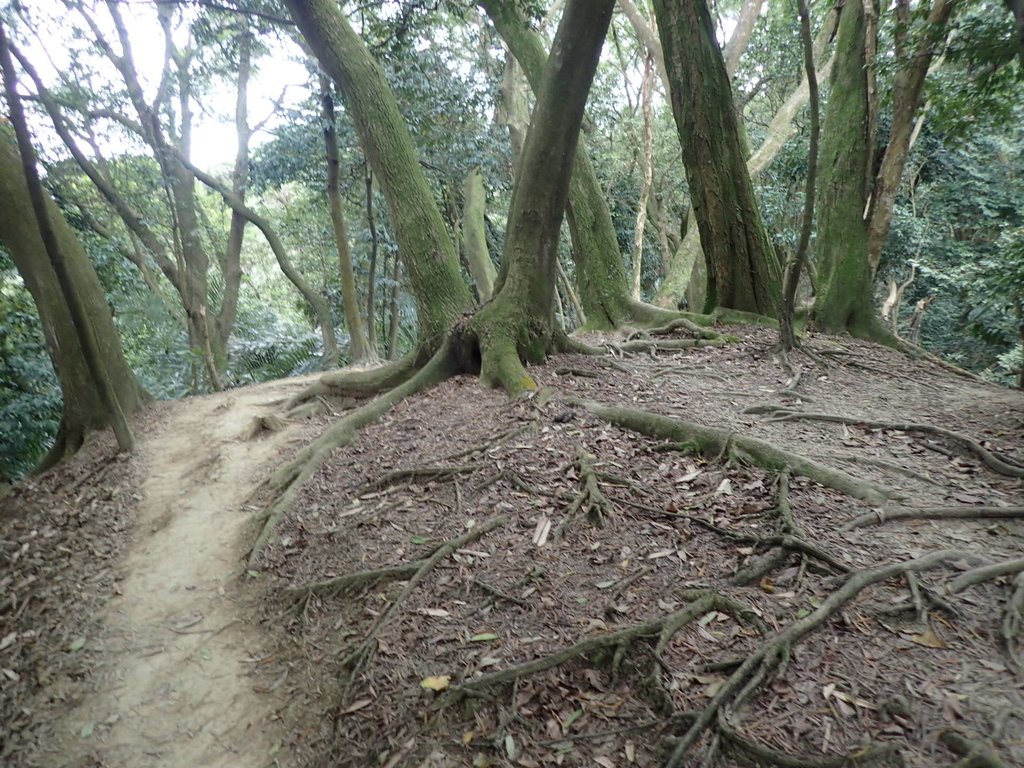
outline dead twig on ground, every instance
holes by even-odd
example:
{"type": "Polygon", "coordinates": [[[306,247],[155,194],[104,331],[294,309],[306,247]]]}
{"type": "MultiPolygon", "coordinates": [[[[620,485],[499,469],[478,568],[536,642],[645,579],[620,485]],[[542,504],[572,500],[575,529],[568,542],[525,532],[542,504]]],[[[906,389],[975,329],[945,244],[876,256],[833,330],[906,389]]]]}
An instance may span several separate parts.
{"type": "Polygon", "coordinates": [[[342,666],[349,670],[349,679],[343,689],[342,700],[344,701],[355,680],[372,655],[378,636],[386,624],[397,612],[423,579],[444,559],[460,548],[508,522],[510,518],[506,515],[500,515],[477,525],[461,536],[439,545],[428,558],[424,559],[406,583],[403,589],[374,623],[361,643],[343,659],[342,666]]]}
{"type": "Polygon", "coordinates": [[[677,744],[665,768],[681,768],[687,754],[706,729],[717,719],[719,711],[727,707],[736,707],[765,681],[772,670],[787,661],[792,647],[810,633],[819,628],[869,586],[909,572],[917,572],[938,567],[965,556],[963,552],[955,550],[942,550],[916,559],[855,572],[814,611],[795,621],[755,650],[720,687],[694,723],[677,744]]]}
{"type": "Polygon", "coordinates": [[[943,507],[909,508],[889,510],[881,509],[866,513],[854,518],[840,527],[839,531],[847,531],[863,527],[901,520],[960,519],[1011,519],[1024,517],[1024,507],[960,506],[956,507],[943,507]]]}

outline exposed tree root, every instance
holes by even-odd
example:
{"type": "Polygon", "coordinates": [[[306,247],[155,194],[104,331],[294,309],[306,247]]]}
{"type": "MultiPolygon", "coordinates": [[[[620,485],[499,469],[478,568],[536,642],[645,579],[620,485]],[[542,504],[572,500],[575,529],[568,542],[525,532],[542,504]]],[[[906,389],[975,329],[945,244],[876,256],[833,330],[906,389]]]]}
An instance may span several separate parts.
{"type": "Polygon", "coordinates": [[[789,497],[789,470],[785,469],[779,473],[778,486],[778,499],[775,512],[780,518],[779,527],[780,535],[759,539],[754,542],[757,548],[768,548],[767,553],[740,568],[733,577],[733,583],[742,586],[758,582],[787,561],[792,553],[798,553],[801,558],[801,575],[809,559],[820,561],[837,573],[847,573],[851,570],[848,565],[832,555],[806,541],[804,532],[795,522],[789,497]]]}
{"type": "Polygon", "coordinates": [[[957,731],[951,729],[940,732],[938,739],[941,743],[963,759],[956,764],[953,768],[1010,768],[984,741],[968,738],[957,731]]]}
{"type": "Polygon", "coordinates": [[[648,329],[646,333],[651,336],[659,336],[672,334],[678,330],[685,330],[691,333],[695,338],[704,339],[717,339],[720,335],[718,332],[704,326],[699,325],[687,317],[683,316],[675,319],[663,325],[648,329]]]}
{"type": "Polygon", "coordinates": [[[421,560],[402,590],[383,613],[379,616],[361,643],[345,657],[341,665],[349,671],[349,678],[344,688],[341,701],[344,701],[360,673],[371,657],[376,646],[378,636],[387,623],[397,612],[423,579],[444,559],[460,548],[508,522],[510,518],[506,515],[501,515],[478,524],[461,536],[439,545],[428,558],[421,560]]]}
{"type": "Polygon", "coordinates": [[[865,768],[877,764],[886,765],[897,751],[896,745],[871,745],[849,754],[829,756],[792,755],[769,747],[741,734],[738,730],[729,725],[725,718],[719,716],[716,729],[726,743],[730,751],[740,752],[757,765],[769,765],[784,768],[850,768],[854,766],[865,768]]]}
{"type": "Polygon", "coordinates": [[[460,684],[441,700],[441,706],[450,706],[468,694],[477,694],[489,688],[514,682],[526,676],[542,672],[604,650],[614,651],[612,673],[616,673],[624,652],[636,640],[658,637],[655,650],[657,655],[684,626],[712,611],[727,613],[762,629],[761,621],[749,607],[712,591],[703,591],[689,594],[691,601],[673,613],[605,635],[585,639],[553,654],[478,677],[460,684]]]}
{"type": "Polygon", "coordinates": [[[266,484],[277,495],[264,513],[265,523],[249,555],[249,566],[253,567],[262,551],[269,542],[280,519],[290,507],[299,488],[327,459],[333,451],[352,442],[360,429],[376,420],[405,398],[439,383],[453,374],[455,370],[453,358],[446,343],[428,363],[411,378],[366,404],[351,411],[330,427],[315,441],[303,449],[290,461],[278,468],[269,478],[266,484]]]}
{"type": "Polygon", "coordinates": [[[959,506],[951,507],[904,508],[891,510],[881,509],[871,511],[854,518],[839,528],[840,531],[847,531],[871,525],[878,525],[893,521],[915,519],[1012,519],[1024,517],[1024,507],[959,506]]]}
{"type": "Polygon", "coordinates": [[[342,397],[362,399],[375,396],[381,392],[398,386],[412,377],[424,362],[418,349],[398,360],[374,368],[362,370],[340,370],[327,373],[287,401],[282,408],[289,413],[299,406],[319,397],[342,397]]]}
{"type": "Polygon", "coordinates": [[[967,571],[951,581],[948,588],[952,594],[956,594],[972,586],[1001,577],[1019,573],[1024,571],[1024,558],[1012,560],[986,565],[967,571]]]}
{"type": "Polygon", "coordinates": [[[772,414],[772,421],[806,420],[820,421],[858,426],[867,429],[892,430],[923,433],[943,437],[959,444],[973,454],[992,470],[1007,477],[1024,478],[1024,467],[1007,457],[998,455],[984,447],[978,442],[962,434],[944,428],[926,424],[889,422],[862,419],[848,416],[798,411],[777,406],[758,406],[746,409],[743,413],[754,414],[772,414]]]}
{"type": "Polygon", "coordinates": [[[624,353],[654,352],[722,346],[735,342],[734,337],[722,336],[718,335],[712,338],[652,340],[638,339],[613,345],[615,349],[624,353]]]}
{"type": "Polygon", "coordinates": [[[481,464],[467,464],[469,465],[417,467],[392,470],[366,483],[351,495],[355,498],[374,492],[405,481],[417,481],[426,482],[442,478],[451,477],[461,474],[475,471],[481,468],[481,464]]]}
{"type": "Polygon", "coordinates": [[[351,591],[383,580],[403,578],[415,573],[424,564],[425,560],[418,560],[409,563],[388,567],[357,572],[314,583],[286,588],[286,592],[297,595],[314,594],[334,596],[343,592],[351,591]]]}
{"type": "Polygon", "coordinates": [[[688,753],[706,729],[716,721],[721,710],[737,707],[764,682],[775,667],[786,662],[792,647],[810,633],[820,627],[869,586],[909,572],[916,572],[938,567],[950,561],[964,557],[964,553],[956,550],[943,550],[912,560],[883,566],[854,573],[814,611],[794,622],[763,644],[746,658],[743,662],[721,686],[687,732],[678,742],[667,764],[667,768],[679,768],[690,763],[684,762],[688,753]]]}
{"type": "Polygon", "coordinates": [[[1020,573],[1014,580],[1014,590],[1007,604],[1002,624],[1001,631],[1011,665],[1019,674],[1024,674],[1024,662],[1017,651],[1018,639],[1024,629],[1024,573],[1020,573]]]}
{"type": "Polygon", "coordinates": [[[579,474],[580,488],[576,497],[570,505],[566,512],[563,520],[558,529],[558,534],[563,535],[565,530],[578,513],[582,511],[586,513],[589,521],[595,526],[603,527],[606,517],[613,515],[616,508],[602,492],[599,485],[599,476],[594,466],[596,458],[582,447],[578,447],[576,459],[574,463],[579,474]]]}
{"type": "Polygon", "coordinates": [[[857,478],[781,448],[766,441],[659,415],[633,408],[603,406],[596,403],[578,401],[579,405],[612,424],[644,434],[650,437],[678,443],[681,449],[712,457],[726,455],[769,470],[781,470],[785,469],[866,502],[876,504],[892,499],[904,498],[903,494],[886,486],[857,478]]]}

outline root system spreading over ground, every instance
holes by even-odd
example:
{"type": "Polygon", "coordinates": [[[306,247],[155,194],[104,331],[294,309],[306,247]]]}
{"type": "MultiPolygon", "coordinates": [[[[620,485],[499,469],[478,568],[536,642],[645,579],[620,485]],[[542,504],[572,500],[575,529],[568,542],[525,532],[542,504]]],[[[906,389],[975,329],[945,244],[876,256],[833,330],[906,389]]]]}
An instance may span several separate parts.
{"type": "Polygon", "coordinates": [[[244,562],[273,497],[266,486],[244,503],[262,477],[337,420],[342,409],[281,426],[269,401],[293,395],[300,385],[284,384],[163,406],[139,461],[107,463],[102,443],[69,467],[3,502],[0,647],[5,731],[1,759],[15,766],[48,765],[76,754],[83,765],[600,766],[1024,766],[1024,483],[1024,404],[1020,396],[872,345],[814,337],[797,387],[772,358],[772,331],[741,329],[736,344],[638,354],[561,355],[530,371],[543,388],[514,401],[463,376],[402,401],[335,453],[299,488],[249,571],[244,562]]]}

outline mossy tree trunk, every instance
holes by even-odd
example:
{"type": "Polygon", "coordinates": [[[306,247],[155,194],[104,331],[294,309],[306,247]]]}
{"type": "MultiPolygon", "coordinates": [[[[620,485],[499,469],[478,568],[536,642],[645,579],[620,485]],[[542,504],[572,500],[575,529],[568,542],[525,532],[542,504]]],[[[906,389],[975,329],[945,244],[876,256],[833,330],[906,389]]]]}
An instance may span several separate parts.
{"type": "MultiPolygon", "coordinates": [[[[63,402],[61,426],[56,443],[38,469],[46,469],[78,449],[90,430],[105,428],[110,425],[110,416],[100,397],[82,351],[77,330],[43,242],[34,214],[14,137],[8,130],[0,131],[0,230],[0,242],[9,252],[36,304],[48,350],[61,387],[63,402]]],[[[137,411],[148,399],[125,360],[120,342],[102,286],[80,243],[52,200],[46,199],[49,221],[64,259],[71,282],[97,344],[97,358],[123,412],[127,416],[137,411]]]]}
{"type": "MultiPolygon", "coordinates": [[[[612,328],[634,322],[659,322],[670,315],[653,307],[633,302],[630,297],[629,285],[611,214],[582,136],[575,150],[575,163],[572,171],[567,216],[573,247],[580,302],[587,319],[587,326],[593,328],[612,328]]],[[[529,27],[516,0],[479,0],[478,4],[487,14],[510,51],[518,62],[535,94],[539,93],[547,55],[541,37],[529,27]]]]}
{"type": "Polygon", "coordinates": [[[333,0],[286,0],[293,19],[325,71],[340,87],[360,138],[361,144],[387,201],[390,218],[412,292],[416,301],[421,356],[437,349],[459,316],[474,306],[469,290],[461,278],[458,259],[426,178],[418,162],[413,143],[383,72],[333,0]]]}
{"type": "Polygon", "coordinates": [[[655,0],[654,4],[671,90],[671,100],[695,213],[708,270],[708,291],[705,310],[719,306],[775,317],[780,293],[780,267],[765,228],[749,175],[729,81],[705,0],[655,0]]]}
{"type": "Polygon", "coordinates": [[[349,354],[352,362],[360,362],[371,356],[361,313],[340,188],[339,150],[335,122],[335,112],[331,80],[321,75],[320,80],[322,119],[327,163],[326,182],[332,225],[338,256],[343,308],[349,336],[349,354]]]}
{"type": "Polygon", "coordinates": [[[558,260],[558,241],[586,102],[614,5],[613,0],[570,0],[564,11],[544,71],[513,192],[496,295],[468,324],[479,350],[481,377],[485,384],[504,387],[510,394],[537,388],[521,363],[542,361],[554,345],[553,311],[558,260]]]}
{"type": "Polygon", "coordinates": [[[819,172],[816,203],[817,217],[818,289],[812,313],[813,322],[820,329],[832,332],[849,331],[858,335],[871,336],[879,323],[875,317],[868,243],[868,229],[864,218],[870,173],[868,85],[866,76],[865,17],[862,3],[848,3],[842,7],[837,36],[836,59],[831,73],[830,92],[823,122],[818,166],[819,172]]]}

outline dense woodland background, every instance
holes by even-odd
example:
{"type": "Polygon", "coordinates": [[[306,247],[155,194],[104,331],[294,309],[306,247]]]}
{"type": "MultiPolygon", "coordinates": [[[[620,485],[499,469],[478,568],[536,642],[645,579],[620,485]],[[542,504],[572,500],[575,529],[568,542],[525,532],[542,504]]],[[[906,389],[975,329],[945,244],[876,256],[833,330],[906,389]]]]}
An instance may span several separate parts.
{"type": "MultiPolygon", "coordinates": [[[[44,184],[95,267],[121,337],[126,360],[146,390],[158,398],[171,398],[407,353],[417,342],[416,313],[382,191],[367,163],[343,100],[321,73],[282,8],[249,2],[240,14],[232,3],[110,4],[70,1],[0,5],[15,54],[44,184]],[[191,222],[160,157],[169,145],[190,165],[191,222]],[[332,225],[327,157],[335,137],[343,231],[332,225]],[[187,319],[200,309],[215,318],[213,339],[198,340],[187,319]],[[187,280],[190,248],[208,264],[200,281],[187,280]],[[224,201],[233,194],[264,225],[258,228],[224,201]],[[338,254],[351,260],[354,281],[346,287],[338,254]],[[365,326],[365,343],[352,334],[354,316],[365,326]]],[[[873,286],[879,314],[893,284],[904,286],[891,327],[947,360],[1010,386],[1021,376],[1024,322],[1024,108],[1019,31],[1002,2],[957,3],[940,30],[927,24],[928,3],[898,2],[878,9],[876,58],[870,66],[876,91],[875,163],[879,162],[898,109],[893,96],[912,53],[928,48],[931,66],[913,120],[913,136],[873,286]],[[924,314],[909,325],[921,301],[924,314]]],[[[347,8],[351,21],[387,74],[468,281],[480,229],[494,263],[501,253],[514,172],[512,148],[525,131],[534,97],[500,37],[476,4],[407,2],[347,8]],[[487,203],[473,197],[481,181],[487,203]]],[[[675,124],[657,58],[642,35],[653,14],[626,1],[615,14],[588,103],[584,135],[613,219],[624,270],[636,280],[638,297],[665,306],[700,308],[703,272],[686,288],[692,265],[683,258],[689,193],[675,124]]],[[[782,257],[795,251],[802,217],[810,122],[804,100],[780,128],[778,116],[803,78],[801,37],[794,3],[723,0],[710,7],[720,40],[734,60],[733,92],[749,151],[777,142],[777,154],[752,180],[770,236],[782,257]]],[[[52,443],[61,420],[61,393],[32,296],[0,240],[0,475],[15,479],[30,470],[52,443]]],[[[561,247],[557,317],[568,331],[585,324],[567,234],[561,247]]],[[[820,70],[832,57],[831,2],[817,2],[810,8],[820,70]]],[[[560,9],[524,4],[529,23],[550,43],[560,9]]],[[[0,117],[0,142],[14,146],[8,124],[0,117]]],[[[829,82],[822,72],[822,111],[828,110],[829,82]]],[[[7,220],[25,215],[8,207],[0,215],[7,220]]]]}

